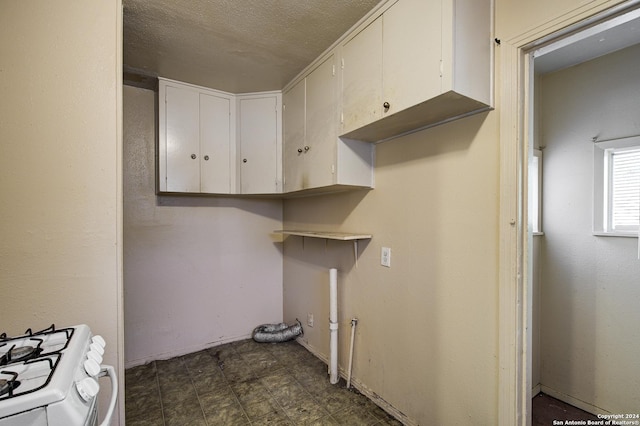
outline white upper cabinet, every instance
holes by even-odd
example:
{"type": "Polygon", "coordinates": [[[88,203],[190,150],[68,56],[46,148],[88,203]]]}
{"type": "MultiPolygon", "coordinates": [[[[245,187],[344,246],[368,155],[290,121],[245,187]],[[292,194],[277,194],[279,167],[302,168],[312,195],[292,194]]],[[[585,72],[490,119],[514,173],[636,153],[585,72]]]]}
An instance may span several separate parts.
{"type": "Polygon", "coordinates": [[[282,97],[279,91],[237,95],[160,78],[159,85],[158,193],[234,194],[278,194],[282,192],[282,127],[282,97]]]}
{"type": "Polygon", "coordinates": [[[373,145],[357,141],[343,141],[337,137],[338,117],[338,79],[335,53],[330,53],[313,70],[284,93],[284,140],[283,145],[284,159],[285,193],[307,190],[322,192],[344,189],[348,187],[372,187],[373,145]]]}
{"type": "Polygon", "coordinates": [[[159,113],[159,133],[158,186],[160,192],[215,193],[229,193],[231,189],[230,156],[230,146],[233,130],[232,122],[234,114],[232,97],[221,92],[204,92],[196,88],[170,82],[161,81],[159,93],[160,104],[159,113]]]}
{"type": "Polygon", "coordinates": [[[389,0],[379,4],[373,11],[339,39],[280,92],[265,92],[236,95],[160,78],[158,192],[174,192],[220,194],[298,194],[373,187],[374,145],[368,142],[377,142],[490,109],[493,103],[493,77],[492,0],[389,0]]]}
{"type": "Polygon", "coordinates": [[[341,136],[373,142],[383,140],[411,131],[489,109],[492,105],[492,55],[491,0],[399,0],[341,41],[343,77],[341,136]]]}
{"type": "Polygon", "coordinates": [[[240,186],[242,194],[264,194],[281,192],[280,148],[281,142],[281,96],[280,92],[243,95],[239,95],[237,99],[239,123],[237,136],[239,153],[237,169],[239,173],[240,186]]]}

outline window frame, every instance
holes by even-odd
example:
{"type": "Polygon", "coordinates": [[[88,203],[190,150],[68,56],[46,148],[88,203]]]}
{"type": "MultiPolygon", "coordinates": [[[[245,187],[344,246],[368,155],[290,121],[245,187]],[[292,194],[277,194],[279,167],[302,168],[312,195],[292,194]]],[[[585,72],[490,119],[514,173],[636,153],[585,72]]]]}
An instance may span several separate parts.
{"type": "Polygon", "coordinates": [[[594,180],[593,189],[593,234],[600,236],[638,237],[639,230],[640,226],[634,229],[626,230],[613,230],[610,223],[611,213],[609,192],[611,175],[610,165],[612,153],[631,150],[640,149],[640,136],[623,138],[596,142],[594,144],[594,163],[593,176],[594,180]]]}

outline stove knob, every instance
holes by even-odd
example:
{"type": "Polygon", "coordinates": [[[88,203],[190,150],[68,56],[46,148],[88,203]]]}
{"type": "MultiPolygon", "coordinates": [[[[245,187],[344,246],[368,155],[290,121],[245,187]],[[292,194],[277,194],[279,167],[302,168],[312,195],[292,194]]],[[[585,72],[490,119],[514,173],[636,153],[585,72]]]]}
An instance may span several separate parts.
{"type": "Polygon", "coordinates": [[[88,402],[94,398],[98,394],[99,390],[99,386],[98,382],[94,379],[89,377],[77,382],[76,383],[76,388],[79,394],[84,401],[88,402]]]}
{"type": "Polygon", "coordinates": [[[106,342],[102,336],[98,335],[94,336],[93,336],[91,340],[92,342],[97,344],[104,348],[105,346],[106,348],[106,342]]]}
{"type": "Polygon", "coordinates": [[[103,347],[96,343],[91,343],[89,347],[90,347],[89,351],[94,351],[101,355],[101,356],[104,355],[104,347],[103,347]]]}
{"type": "Polygon", "coordinates": [[[87,353],[87,359],[89,359],[94,360],[97,364],[101,364],[103,360],[103,358],[100,354],[95,351],[92,350],[87,353]]]}
{"type": "Polygon", "coordinates": [[[91,359],[87,359],[84,363],[84,368],[86,372],[88,375],[93,377],[97,376],[100,372],[100,365],[95,361],[91,359]]]}

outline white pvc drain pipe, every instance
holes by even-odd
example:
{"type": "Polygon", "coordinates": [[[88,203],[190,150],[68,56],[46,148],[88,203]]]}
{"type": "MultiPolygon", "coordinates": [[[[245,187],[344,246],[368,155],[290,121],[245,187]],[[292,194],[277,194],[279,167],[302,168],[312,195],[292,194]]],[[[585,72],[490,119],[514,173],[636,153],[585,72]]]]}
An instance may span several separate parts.
{"type": "Polygon", "coordinates": [[[338,324],[337,301],[337,268],[331,268],[329,272],[330,313],[329,319],[330,341],[330,361],[329,365],[330,383],[335,384],[339,382],[338,367],[338,324]]]}

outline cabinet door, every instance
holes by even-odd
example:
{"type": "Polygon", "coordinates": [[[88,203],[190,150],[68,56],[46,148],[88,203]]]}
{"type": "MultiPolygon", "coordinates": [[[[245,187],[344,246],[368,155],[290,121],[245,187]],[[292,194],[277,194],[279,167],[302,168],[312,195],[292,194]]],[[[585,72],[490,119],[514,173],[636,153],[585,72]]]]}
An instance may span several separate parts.
{"type": "Polygon", "coordinates": [[[338,119],[335,106],[337,102],[337,92],[335,72],[335,56],[331,55],[307,76],[306,81],[306,142],[303,150],[304,166],[307,176],[304,188],[313,188],[334,184],[337,132],[337,125],[338,119]]]}
{"type": "Polygon", "coordinates": [[[440,73],[442,53],[442,5],[440,0],[403,0],[396,3],[384,13],[383,18],[383,102],[389,102],[389,108],[383,111],[383,115],[392,114],[439,95],[441,91],[441,77],[440,73]]]}
{"type": "Polygon", "coordinates": [[[378,18],[353,37],[347,40],[342,49],[343,60],[342,81],[342,133],[347,133],[381,118],[382,108],[382,16],[378,18]]]}
{"type": "Polygon", "coordinates": [[[199,94],[193,91],[167,86],[165,99],[166,105],[166,177],[166,191],[171,192],[200,192],[200,161],[199,132],[199,94]]]}
{"type": "Polygon", "coordinates": [[[200,130],[200,191],[204,193],[230,193],[230,146],[231,134],[230,99],[204,94],[200,94],[199,98],[200,104],[199,112],[200,130]]]}
{"type": "Polygon", "coordinates": [[[277,130],[277,100],[276,96],[248,99],[239,100],[240,121],[239,132],[241,161],[240,166],[241,192],[246,194],[273,193],[277,193],[277,130]]]}
{"type": "Polygon", "coordinates": [[[290,192],[297,191],[303,189],[304,180],[303,149],[305,145],[305,110],[306,88],[306,80],[303,79],[289,90],[283,96],[283,102],[284,106],[283,117],[284,136],[283,147],[284,192],[290,192]]]}

